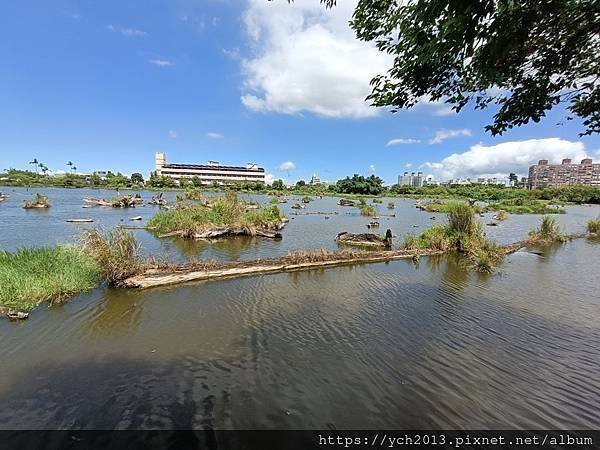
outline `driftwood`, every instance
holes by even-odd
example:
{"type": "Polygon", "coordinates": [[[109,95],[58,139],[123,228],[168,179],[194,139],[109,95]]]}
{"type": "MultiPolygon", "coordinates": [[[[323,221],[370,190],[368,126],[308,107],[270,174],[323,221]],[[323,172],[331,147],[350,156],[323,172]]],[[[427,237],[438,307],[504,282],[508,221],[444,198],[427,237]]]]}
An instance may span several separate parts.
{"type": "MultiPolygon", "coordinates": [[[[298,252],[299,256],[292,254],[287,256],[265,259],[207,263],[192,263],[175,266],[155,267],[147,270],[143,273],[124,280],[120,285],[130,288],[147,288],[195,281],[250,276],[262,274],[315,269],[347,265],[382,262],[403,259],[410,259],[417,260],[422,256],[442,255],[446,252],[440,250],[420,249],[404,250],[367,251],[359,252],[298,252]]],[[[502,254],[506,255],[515,252],[528,245],[527,241],[520,241],[515,243],[500,247],[502,254]]],[[[590,236],[588,232],[568,236],[568,240],[590,236]]]]}
{"type": "Polygon", "coordinates": [[[129,219],[131,221],[140,221],[144,219],[140,216],[136,216],[129,219]]]}
{"type": "Polygon", "coordinates": [[[304,209],[305,207],[305,206],[298,203],[295,204],[290,207],[293,209],[304,209]]]}
{"type": "Polygon", "coordinates": [[[340,214],[337,212],[305,212],[303,213],[293,212],[290,214],[298,216],[301,215],[323,215],[328,216],[340,214]]]}
{"type": "Polygon", "coordinates": [[[89,223],[94,222],[94,220],[85,218],[81,219],[76,218],[74,219],[69,219],[65,222],[72,223],[89,223]]]}
{"type": "Polygon", "coordinates": [[[284,227],[288,220],[283,220],[273,228],[238,227],[232,226],[227,226],[215,227],[201,231],[191,232],[183,230],[175,231],[157,236],[160,238],[173,237],[179,237],[191,239],[203,239],[208,240],[228,236],[255,236],[273,239],[281,239],[282,235],[279,231],[284,228],[284,227]]]}
{"type": "Polygon", "coordinates": [[[351,200],[345,199],[341,198],[343,199],[339,199],[338,204],[338,205],[343,206],[355,206],[355,202],[351,200]]]}
{"type": "Polygon", "coordinates": [[[364,263],[380,262],[401,259],[410,259],[419,256],[439,255],[444,252],[437,250],[401,250],[393,251],[388,250],[382,251],[320,253],[314,260],[309,257],[299,261],[292,255],[274,258],[245,261],[236,261],[202,264],[195,263],[169,267],[148,269],[144,273],[128,278],[122,282],[121,286],[131,288],[146,288],[183,283],[193,281],[249,276],[261,274],[305,270],[364,263]]]}
{"type": "Polygon", "coordinates": [[[337,235],[335,239],[337,243],[349,245],[370,246],[384,247],[391,248],[392,242],[392,232],[388,229],[386,232],[385,236],[369,233],[363,233],[355,234],[346,232],[342,232],[337,235]]]}
{"type": "Polygon", "coordinates": [[[123,208],[127,208],[134,207],[143,203],[142,197],[137,196],[121,196],[109,201],[104,199],[92,198],[84,198],[83,201],[87,204],[94,206],[107,207],[123,208]]]}

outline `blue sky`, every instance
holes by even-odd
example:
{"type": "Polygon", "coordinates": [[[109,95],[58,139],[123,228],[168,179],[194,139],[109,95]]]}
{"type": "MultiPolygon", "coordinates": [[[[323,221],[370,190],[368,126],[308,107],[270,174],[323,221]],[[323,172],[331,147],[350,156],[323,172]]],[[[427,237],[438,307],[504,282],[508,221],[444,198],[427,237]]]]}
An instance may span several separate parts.
{"type": "Polygon", "coordinates": [[[443,178],[524,172],[529,164],[540,159],[580,158],[587,155],[600,159],[598,137],[578,138],[581,126],[577,120],[558,126],[562,119],[561,110],[553,111],[542,123],[525,126],[494,138],[482,131],[492,113],[469,110],[450,115],[444,105],[425,102],[411,110],[394,114],[369,107],[364,101],[370,77],[387,66],[390,60],[367,44],[356,41],[346,23],[355,2],[349,1],[328,12],[315,1],[301,0],[289,5],[283,1],[250,0],[24,1],[5,3],[0,23],[0,168],[25,168],[34,156],[56,171],[65,170],[68,159],[74,161],[80,172],[104,170],[148,173],[153,167],[154,151],[164,151],[171,162],[204,162],[215,159],[225,164],[260,163],[273,178],[308,179],[314,172],[327,181],[355,173],[376,174],[391,184],[404,170],[418,170],[443,178]]]}

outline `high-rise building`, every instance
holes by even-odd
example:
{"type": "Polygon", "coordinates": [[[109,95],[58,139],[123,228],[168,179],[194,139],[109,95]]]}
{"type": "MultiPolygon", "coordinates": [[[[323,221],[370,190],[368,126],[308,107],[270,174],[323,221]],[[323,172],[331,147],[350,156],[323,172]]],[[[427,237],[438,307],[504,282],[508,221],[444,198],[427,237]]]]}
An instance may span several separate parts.
{"type": "Polygon", "coordinates": [[[582,160],[580,164],[573,164],[571,159],[563,159],[561,164],[548,164],[548,160],[540,160],[537,165],[534,165],[529,168],[528,185],[529,189],[540,187],[556,187],[570,185],[587,185],[600,187],[600,164],[594,164],[592,159],[587,158],[582,160]]]}
{"type": "Polygon", "coordinates": [[[253,163],[249,163],[245,167],[239,166],[225,166],[221,165],[216,161],[209,161],[206,165],[186,164],[179,164],[167,163],[166,157],[165,153],[157,152],[155,156],[155,168],[157,175],[167,176],[175,179],[178,181],[184,178],[199,178],[202,184],[210,184],[214,183],[225,184],[244,181],[265,182],[265,170],[253,163]]]}
{"type": "Polygon", "coordinates": [[[313,186],[317,186],[321,184],[321,181],[319,177],[315,174],[313,174],[312,178],[311,176],[310,185],[313,186]]]}
{"type": "Polygon", "coordinates": [[[398,177],[398,184],[402,186],[422,187],[424,183],[425,179],[422,172],[416,172],[411,172],[410,176],[408,172],[404,172],[404,174],[398,177]]]}

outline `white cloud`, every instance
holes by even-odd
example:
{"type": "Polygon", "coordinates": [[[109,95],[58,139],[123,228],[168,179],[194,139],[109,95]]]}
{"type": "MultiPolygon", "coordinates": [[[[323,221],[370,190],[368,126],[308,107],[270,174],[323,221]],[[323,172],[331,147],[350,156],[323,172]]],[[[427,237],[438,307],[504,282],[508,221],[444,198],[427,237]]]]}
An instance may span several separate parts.
{"type": "Polygon", "coordinates": [[[371,164],[368,168],[369,172],[373,173],[377,170],[376,169],[375,165],[371,164]]]}
{"type": "Polygon", "coordinates": [[[169,131],[169,135],[172,139],[176,139],[178,137],[178,133],[176,131],[172,130],[169,131]]]}
{"type": "Polygon", "coordinates": [[[133,28],[121,27],[119,26],[109,25],[108,24],[107,29],[112,32],[118,32],[128,37],[143,37],[148,35],[148,33],[142,30],[137,29],[133,28]]]}
{"type": "Polygon", "coordinates": [[[295,163],[294,163],[291,161],[287,161],[280,164],[279,169],[281,171],[287,171],[295,169],[296,167],[295,163]]]}
{"type": "Polygon", "coordinates": [[[429,140],[429,144],[438,144],[449,138],[464,136],[471,136],[472,134],[471,130],[467,129],[456,129],[458,130],[441,129],[436,132],[433,138],[429,140]]]}
{"type": "Polygon", "coordinates": [[[241,99],[245,106],[254,111],[270,111],[288,114],[308,112],[327,117],[366,117],[378,115],[378,110],[365,102],[365,98],[370,92],[369,82],[374,75],[385,72],[392,62],[391,56],[380,52],[371,45],[357,40],[348,23],[358,0],[339,1],[336,7],[328,10],[315,0],[297,0],[293,2],[267,2],[263,0],[251,0],[244,16],[245,27],[253,48],[253,56],[242,61],[245,80],[241,99]]]}
{"type": "Polygon", "coordinates": [[[271,173],[267,173],[265,176],[265,183],[268,184],[272,184],[275,179],[274,175],[271,173]]]}
{"type": "Polygon", "coordinates": [[[206,136],[212,139],[223,139],[224,137],[224,135],[220,133],[214,132],[209,132],[205,134],[207,135],[206,136]]]}
{"type": "Polygon", "coordinates": [[[471,146],[468,150],[461,153],[455,153],[437,162],[427,162],[421,167],[426,167],[432,171],[437,178],[442,180],[460,177],[498,176],[505,177],[512,172],[522,175],[527,175],[529,166],[536,164],[541,159],[547,159],[552,163],[560,163],[563,158],[572,158],[575,162],[586,157],[585,146],[580,142],[573,142],[557,138],[547,138],[545,139],[533,139],[521,141],[511,141],[489,146],[479,144],[471,146]]]}
{"type": "Polygon", "coordinates": [[[166,67],[171,66],[174,64],[170,61],[165,59],[159,58],[155,58],[157,59],[153,59],[149,60],[150,63],[159,67],[166,67]]]}
{"type": "Polygon", "coordinates": [[[411,163],[406,163],[405,166],[405,168],[410,168],[414,165],[411,163]]]}
{"type": "Polygon", "coordinates": [[[403,145],[416,144],[421,142],[421,140],[419,139],[407,138],[395,138],[387,142],[386,147],[388,146],[397,145],[403,145]]]}

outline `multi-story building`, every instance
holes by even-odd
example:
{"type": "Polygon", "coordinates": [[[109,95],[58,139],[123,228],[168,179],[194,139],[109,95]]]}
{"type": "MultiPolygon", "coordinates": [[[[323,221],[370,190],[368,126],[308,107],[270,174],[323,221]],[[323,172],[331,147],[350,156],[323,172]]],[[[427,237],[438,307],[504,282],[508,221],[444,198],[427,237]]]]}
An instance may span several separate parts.
{"type": "Polygon", "coordinates": [[[187,164],[179,164],[167,163],[165,154],[157,152],[155,156],[155,168],[157,175],[167,176],[175,179],[178,181],[184,178],[199,178],[202,184],[229,184],[237,182],[265,182],[265,170],[253,163],[249,163],[245,167],[239,166],[225,166],[221,165],[216,161],[209,161],[207,165],[187,164]]]}
{"type": "Polygon", "coordinates": [[[319,177],[315,174],[313,174],[312,178],[311,176],[310,185],[313,186],[317,186],[321,184],[321,181],[319,177]]]}
{"type": "Polygon", "coordinates": [[[411,172],[410,176],[408,172],[404,172],[404,174],[398,177],[398,184],[402,186],[406,186],[421,187],[423,186],[425,180],[421,171],[416,174],[413,172],[411,172]]]}
{"type": "Polygon", "coordinates": [[[581,164],[573,164],[571,159],[563,159],[561,164],[548,164],[548,160],[540,160],[537,165],[534,165],[529,168],[528,185],[529,189],[540,187],[556,187],[570,185],[587,185],[600,187],[600,164],[594,164],[592,159],[586,158],[581,161],[581,164]]]}

